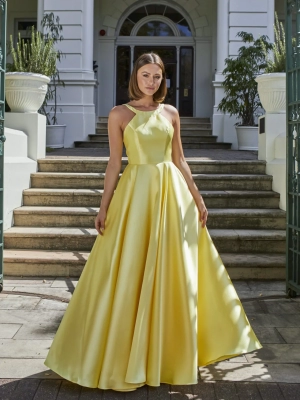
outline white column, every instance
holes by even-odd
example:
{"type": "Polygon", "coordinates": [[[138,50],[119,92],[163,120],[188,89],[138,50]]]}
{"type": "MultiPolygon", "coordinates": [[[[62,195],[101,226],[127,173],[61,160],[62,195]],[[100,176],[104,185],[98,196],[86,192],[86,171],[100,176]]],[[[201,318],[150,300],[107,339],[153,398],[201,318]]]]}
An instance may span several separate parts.
{"type": "Polygon", "coordinates": [[[41,23],[42,18],[43,20],[44,10],[44,0],[38,0],[37,9],[37,30],[41,31],[42,30],[41,23]]]}
{"type": "Polygon", "coordinates": [[[218,0],[217,9],[217,70],[216,74],[221,74],[225,66],[224,61],[228,56],[229,40],[229,0],[218,0]]]}
{"type": "Polygon", "coordinates": [[[83,30],[82,35],[82,58],[83,56],[82,65],[82,70],[88,72],[93,71],[93,51],[94,29],[93,27],[94,23],[94,0],[84,0],[83,14],[82,29],[83,30]]]}
{"type": "Polygon", "coordinates": [[[54,0],[41,0],[44,4],[44,13],[54,12],[55,17],[58,16],[63,27],[62,35],[65,39],[57,43],[57,48],[61,50],[64,54],[58,66],[61,78],[64,82],[65,86],[58,89],[58,111],[57,116],[59,124],[66,124],[65,147],[74,147],[74,141],[86,140],[90,134],[95,132],[95,114],[94,95],[95,79],[93,69],[94,49],[93,51],[94,31],[94,0],[78,0],[74,1],[54,0]]]}
{"type": "Polygon", "coordinates": [[[176,93],[176,106],[178,110],[179,108],[179,96],[180,78],[180,46],[176,46],[177,54],[177,60],[176,81],[176,89],[175,87],[176,93]]]}
{"type": "Polygon", "coordinates": [[[224,117],[224,113],[218,110],[218,106],[224,94],[222,83],[224,79],[222,72],[225,66],[225,60],[229,54],[229,0],[218,0],[217,7],[217,44],[216,49],[217,49],[215,81],[213,82],[214,90],[213,128],[213,135],[217,136],[219,142],[229,142],[233,143],[232,149],[237,148],[237,141],[234,126],[234,122],[232,123],[230,119],[224,117]]]}

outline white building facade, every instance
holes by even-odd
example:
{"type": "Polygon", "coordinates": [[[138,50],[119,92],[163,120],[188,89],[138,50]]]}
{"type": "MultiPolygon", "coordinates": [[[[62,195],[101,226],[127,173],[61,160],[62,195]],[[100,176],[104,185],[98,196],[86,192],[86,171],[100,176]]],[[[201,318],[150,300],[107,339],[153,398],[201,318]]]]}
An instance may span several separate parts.
{"type": "Polygon", "coordinates": [[[135,59],[143,52],[154,51],[161,55],[166,66],[168,89],[167,102],[176,106],[182,116],[201,117],[209,117],[213,125],[213,134],[218,136],[219,141],[231,142],[233,149],[237,147],[235,132],[233,128],[234,121],[217,110],[219,102],[223,95],[222,86],[224,62],[226,57],[236,55],[240,44],[236,36],[237,32],[242,31],[252,32],[257,37],[265,33],[273,41],[274,11],[277,11],[280,20],[284,20],[284,0],[160,0],[154,1],[140,0],[29,0],[25,2],[10,0],[8,4],[8,35],[12,34],[16,39],[18,32],[24,33],[27,26],[34,22],[39,26],[44,13],[52,12],[60,17],[60,22],[63,26],[63,40],[58,44],[64,55],[59,67],[61,78],[65,83],[65,87],[60,92],[59,102],[62,112],[57,114],[59,122],[67,125],[65,141],[65,147],[73,147],[76,140],[86,140],[89,134],[94,133],[97,116],[107,116],[112,106],[128,102],[127,91],[129,77],[135,59]]]}

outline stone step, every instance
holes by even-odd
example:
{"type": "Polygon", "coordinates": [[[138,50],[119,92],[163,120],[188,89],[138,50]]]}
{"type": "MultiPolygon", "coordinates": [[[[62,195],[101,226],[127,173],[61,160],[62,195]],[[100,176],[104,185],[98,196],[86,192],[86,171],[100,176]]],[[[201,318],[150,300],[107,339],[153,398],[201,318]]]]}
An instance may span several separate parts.
{"type": "MultiPolygon", "coordinates": [[[[90,252],[74,251],[46,251],[38,250],[34,251],[30,250],[4,250],[4,268],[7,275],[14,276],[45,276],[50,277],[54,276],[73,277],[79,277],[90,252]]],[[[233,279],[285,279],[285,256],[276,254],[221,254],[220,255],[232,280],[233,279]]]]}
{"type": "MultiPolygon", "coordinates": [[[[82,207],[97,207],[99,206],[103,190],[91,189],[35,189],[31,188],[23,191],[23,205],[28,206],[43,206],[82,207]]],[[[278,208],[280,195],[278,193],[271,191],[202,191],[201,193],[205,201],[206,206],[210,208],[278,208]]]]}
{"type": "MultiPolygon", "coordinates": [[[[188,143],[192,143],[211,142],[216,142],[217,140],[217,136],[214,136],[209,133],[202,135],[200,131],[199,133],[198,131],[199,135],[194,135],[186,134],[181,137],[181,140],[183,144],[188,143]]],[[[97,142],[109,143],[108,134],[98,133],[97,134],[93,134],[89,135],[89,140],[92,142],[99,143],[97,142]]]]}
{"type": "MultiPolygon", "coordinates": [[[[196,160],[187,160],[189,167],[193,173],[234,174],[265,174],[266,165],[265,161],[255,160],[196,160]]],[[[50,159],[42,159],[38,160],[39,172],[77,172],[82,173],[105,172],[108,160],[108,158],[101,157],[93,158],[76,158],[72,159],[68,158],[50,159]]],[[[128,163],[127,158],[122,158],[122,171],[128,163]]]]}
{"type": "MultiPolygon", "coordinates": [[[[63,227],[59,228],[50,227],[46,228],[34,227],[12,227],[4,233],[4,243],[5,249],[22,249],[45,250],[63,250],[90,251],[98,234],[96,229],[90,228],[83,229],[78,227],[70,228],[63,227]]],[[[226,254],[230,248],[230,253],[260,253],[285,254],[285,240],[286,234],[285,230],[249,230],[219,229],[210,229],[210,234],[219,252],[226,254]]]]}
{"type": "MultiPolygon", "coordinates": [[[[208,143],[206,142],[200,141],[196,143],[193,142],[189,140],[183,140],[183,148],[186,149],[231,149],[231,143],[223,142],[208,143]]],[[[103,138],[103,141],[95,141],[97,140],[89,141],[74,141],[74,144],[76,148],[109,148],[109,144],[108,140],[106,141],[105,142],[103,138]]]]}
{"type": "MultiPolygon", "coordinates": [[[[192,124],[207,123],[211,123],[210,118],[189,117],[188,117],[180,117],[180,120],[181,124],[192,123],[192,124]]],[[[107,123],[108,119],[108,117],[106,116],[104,117],[98,117],[97,123],[107,123]]]]}
{"type": "MultiPolygon", "coordinates": [[[[207,129],[211,130],[211,123],[207,122],[189,122],[181,121],[181,131],[189,128],[193,128],[196,130],[198,130],[198,128],[203,129],[207,129]]],[[[96,131],[97,129],[101,130],[105,130],[107,132],[108,127],[108,123],[106,122],[98,122],[96,125],[96,131]]]]}
{"type": "MultiPolygon", "coordinates": [[[[221,175],[217,174],[193,174],[193,178],[198,187],[201,192],[205,190],[255,190],[272,190],[272,176],[266,175],[226,174],[221,175]]],[[[81,188],[94,189],[103,189],[105,173],[45,173],[40,172],[31,174],[31,188],[66,188],[77,189],[81,188]]]]}
{"type": "MultiPolygon", "coordinates": [[[[97,207],[52,207],[24,206],[14,210],[14,226],[21,226],[50,227],[94,227],[94,221],[98,211],[97,207]]],[[[227,229],[285,229],[286,220],[284,211],[277,209],[209,209],[208,228],[227,229]]]]}

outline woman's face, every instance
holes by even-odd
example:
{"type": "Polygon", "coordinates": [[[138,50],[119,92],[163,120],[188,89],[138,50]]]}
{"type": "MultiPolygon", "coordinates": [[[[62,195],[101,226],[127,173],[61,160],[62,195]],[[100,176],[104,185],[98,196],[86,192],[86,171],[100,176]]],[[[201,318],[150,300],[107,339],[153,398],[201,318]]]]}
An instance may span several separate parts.
{"type": "Polygon", "coordinates": [[[162,81],[162,71],[160,67],[156,64],[147,64],[138,69],[137,74],[137,78],[138,86],[140,90],[144,95],[149,96],[153,96],[153,95],[159,88],[162,81]]]}

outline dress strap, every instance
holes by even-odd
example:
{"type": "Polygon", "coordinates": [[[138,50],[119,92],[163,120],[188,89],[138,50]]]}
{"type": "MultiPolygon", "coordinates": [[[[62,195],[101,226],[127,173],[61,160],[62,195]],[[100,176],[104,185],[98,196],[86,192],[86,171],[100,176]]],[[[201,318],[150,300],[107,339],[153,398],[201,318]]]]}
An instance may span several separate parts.
{"type": "Polygon", "coordinates": [[[124,105],[128,108],[133,112],[136,114],[138,110],[133,107],[130,105],[126,103],[122,104],[124,105]]]}
{"type": "Polygon", "coordinates": [[[127,103],[122,104],[124,105],[128,108],[133,112],[136,114],[139,112],[144,113],[142,112],[146,112],[150,113],[153,112],[154,114],[155,115],[161,111],[163,109],[164,105],[163,103],[160,103],[158,107],[154,110],[148,111],[139,110],[133,107],[127,103]]]}

